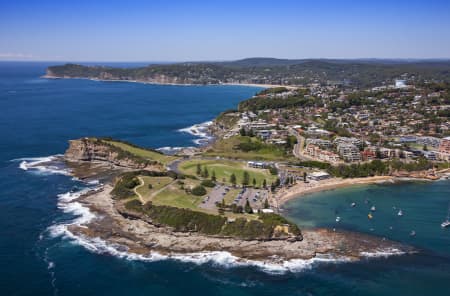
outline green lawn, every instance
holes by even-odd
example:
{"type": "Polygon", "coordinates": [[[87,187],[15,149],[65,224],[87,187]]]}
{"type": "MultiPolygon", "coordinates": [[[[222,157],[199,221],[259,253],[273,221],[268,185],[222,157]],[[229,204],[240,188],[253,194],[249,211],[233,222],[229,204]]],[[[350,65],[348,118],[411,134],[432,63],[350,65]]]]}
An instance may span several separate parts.
{"type": "Polygon", "coordinates": [[[261,186],[264,179],[266,179],[268,185],[275,180],[276,176],[270,174],[269,170],[261,169],[255,169],[247,167],[244,162],[221,160],[189,160],[181,163],[179,166],[181,172],[187,175],[196,175],[197,168],[197,164],[200,164],[202,170],[206,167],[211,177],[213,170],[215,173],[218,182],[224,182],[229,184],[230,180],[230,176],[234,173],[237,179],[237,184],[241,184],[243,177],[244,171],[248,172],[250,176],[250,185],[252,185],[253,178],[255,178],[257,186],[261,186]]]}
{"type": "Polygon", "coordinates": [[[281,160],[289,160],[283,148],[274,145],[262,144],[262,148],[257,150],[249,151],[243,151],[238,149],[239,144],[247,142],[260,143],[262,142],[258,139],[252,136],[252,138],[248,137],[237,136],[227,139],[220,139],[216,141],[213,145],[211,149],[204,153],[205,156],[218,156],[226,158],[238,159],[251,160],[264,160],[268,161],[281,160]]]}
{"type": "Polygon", "coordinates": [[[135,147],[127,144],[125,143],[113,141],[109,141],[103,140],[107,143],[115,146],[125,151],[127,151],[140,157],[145,158],[151,160],[157,161],[165,165],[170,162],[178,158],[173,156],[169,156],[153,151],[135,147]]]}
{"type": "MultiPolygon", "coordinates": [[[[165,205],[182,208],[187,208],[195,210],[199,210],[197,207],[204,197],[205,196],[194,196],[196,195],[186,193],[184,189],[181,189],[181,185],[176,182],[168,186],[163,190],[155,196],[153,197],[152,202],[157,205],[165,205]]],[[[181,181],[185,182],[184,183],[184,188],[192,188],[200,184],[199,180],[186,179],[181,181]]],[[[207,188],[207,195],[212,190],[207,188]]]]}
{"type": "Polygon", "coordinates": [[[237,189],[231,188],[230,189],[226,194],[224,197],[225,203],[228,205],[230,205],[234,200],[237,196],[241,189],[237,189]]]}
{"type": "Polygon", "coordinates": [[[144,181],[144,185],[136,189],[137,192],[143,197],[144,201],[148,201],[151,199],[151,195],[157,191],[164,187],[173,181],[173,179],[169,177],[158,177],[140,176],[140,178],[144,181]],[[151,184],[153,189],[149,189],[149,184],[151,184]]]}

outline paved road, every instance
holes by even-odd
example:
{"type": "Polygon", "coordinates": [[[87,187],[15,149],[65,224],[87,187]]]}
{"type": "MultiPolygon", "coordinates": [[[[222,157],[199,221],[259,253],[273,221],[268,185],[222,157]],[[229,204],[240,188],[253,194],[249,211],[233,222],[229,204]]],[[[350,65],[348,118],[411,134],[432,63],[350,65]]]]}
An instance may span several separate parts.
{"type": "Polygon", "coordinates": [[[297,138],[297,144],[295,144],[293,149],[293,153],[295,157],[300,158],[305,157],[303,156],[303,152],[304,146],[305,138],[302,136],[296,131],[291,129],[289,132],[297,138]]]}

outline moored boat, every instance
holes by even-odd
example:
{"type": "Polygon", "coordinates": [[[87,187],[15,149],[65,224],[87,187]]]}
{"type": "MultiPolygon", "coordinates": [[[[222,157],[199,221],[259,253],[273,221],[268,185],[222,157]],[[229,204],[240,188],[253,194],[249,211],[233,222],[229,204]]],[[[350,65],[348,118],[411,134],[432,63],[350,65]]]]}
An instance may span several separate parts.
{"type": "Polygon", "coordinates": [[[447,217],[445,221],[441,223],[441,227],[444,228],[450,227],[450,204],[449,207],[447,217]]]}

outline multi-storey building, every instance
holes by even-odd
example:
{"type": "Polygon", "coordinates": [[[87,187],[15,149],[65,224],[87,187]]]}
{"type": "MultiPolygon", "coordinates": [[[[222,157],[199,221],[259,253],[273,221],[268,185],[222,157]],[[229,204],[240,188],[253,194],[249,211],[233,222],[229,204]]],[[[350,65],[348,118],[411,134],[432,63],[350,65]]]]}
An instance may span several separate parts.
{"type": "Polygon", "coordinates": [[[360,161],[361,159],[359,148],[353,144],[345,143],[339,143],[337,147],[338,154],[341,155],[344,160],[351,162],[360,161]]]}

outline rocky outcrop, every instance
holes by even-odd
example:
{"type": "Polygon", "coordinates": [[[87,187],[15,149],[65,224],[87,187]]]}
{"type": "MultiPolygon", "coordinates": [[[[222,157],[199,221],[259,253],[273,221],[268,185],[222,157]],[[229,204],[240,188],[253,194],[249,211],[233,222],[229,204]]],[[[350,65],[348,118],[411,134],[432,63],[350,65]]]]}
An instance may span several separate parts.
{"type": "Polygon", "coordinates": [[[393,171],[392,176],[400,178],[407,178],[422,179],[435,180],[439,180],[442,176],[433,170],[431,169],[429,170],[417,171],[413,171],[411,172],[402,170],[398,171],[393,171]]]}
{"type": "Polygon", "coordinates": [[[88,138],[84,138],[80,139],[68,141],[70,144],[64,155],[65,160],[72,162],[87,161],[96,161],[109,163],[115,166],[133,169],[155,169],[160,170],[163,166],[154,161],[139,157],[112,145],[98,139],[88,138]]]}
{"type": "Polygon", "coordinates": [[[113,245],[125,246],[129,253],[147,255],[154,251],[163,254],[190,254],[198,252],[208,252],[225,251],[242,259],[255,260],[265,262],[283,264],[283,260],[300,259],[310,259],[315,257],[326,256],[326,258],[346,258],[350,260],[356,260],[367,254],[377,252],[396,254],[414,252],[414,249],[377,237],[354,233],[321,229],[303,231],[303,239],[292,241],[287,239],[283,240],[244,240],[235,238],[215,237],[192,232],[175,232],[166,227],[159,227],[141,218],[140,213],[132,213],[128,211],[126,216],[118,212],[109,192],[113,189],[111,185],[105,185],[104,190],[81,197],[78,201],[89,207],[91,211],[99,214],[99,218],[91,221],[86,225],[81,226],[75,225],[69,226],[69,231],[84,238],[101,239],[113,245]]]}

